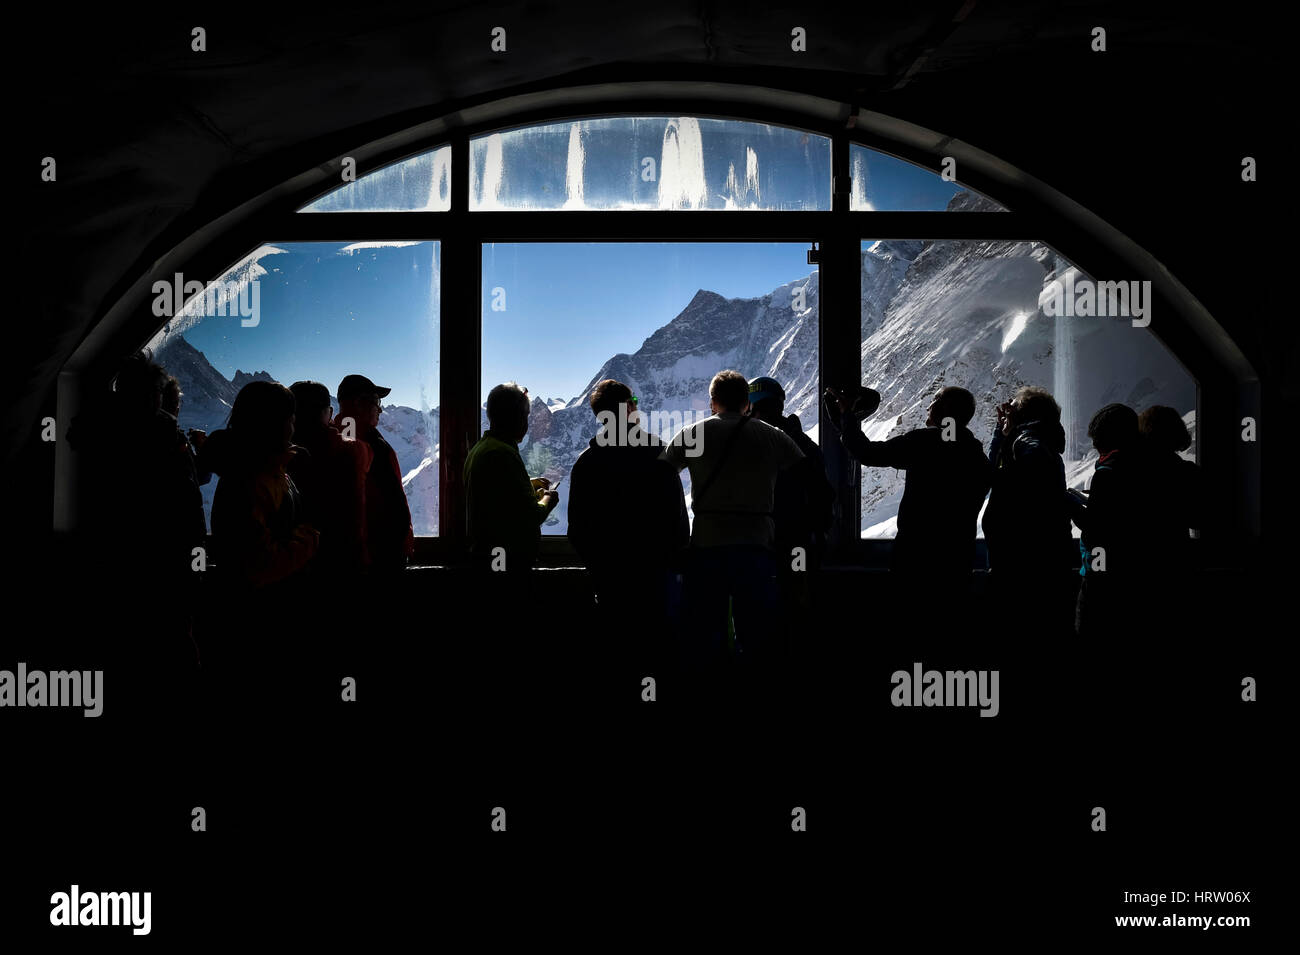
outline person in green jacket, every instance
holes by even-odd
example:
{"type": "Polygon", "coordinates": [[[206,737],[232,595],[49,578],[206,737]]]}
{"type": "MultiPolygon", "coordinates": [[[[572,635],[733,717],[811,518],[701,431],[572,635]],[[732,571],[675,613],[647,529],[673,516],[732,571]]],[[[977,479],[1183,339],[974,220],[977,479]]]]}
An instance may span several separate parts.
{"type": "Polygon", "coordinates": [[[489,392],[486,409],[490,427],[470,450],[465,463],[464,476],[467,498],[467,530],[471,554],[476,564],[488,569],[512,571],[530,568],[536,559],[540,541],[540,527],[559,502],[558,492],[551,489],[546,478],[530,479],[517,446],[527,433],[530,407],[527,390],[512,381],[495,387],[489,392]]]}

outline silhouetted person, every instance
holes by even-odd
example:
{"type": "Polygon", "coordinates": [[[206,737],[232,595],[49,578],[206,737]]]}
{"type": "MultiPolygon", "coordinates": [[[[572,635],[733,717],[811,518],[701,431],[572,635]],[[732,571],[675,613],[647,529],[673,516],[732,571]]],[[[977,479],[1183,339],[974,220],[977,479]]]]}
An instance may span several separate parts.
{"type": "Polygon", "coordinates": [[[1150,502],[1153,532],[1156,536],[1152,554],[1157,569],[1174,576],[1191,565],[1193,557],[1190,531],[1202,529],[1206,499],[1203,479],[1198,464],[1180,456],[1191,446],[1191,435],[1183,419],[1173,407],[1153,406],[1139,414],[1139,432],[1151,471],[1151,482],[1159,491],[1150,502]]]}
{"type": "Polygon", "coordinates": [[[163,410],[163,395],[169,375],[145,351],[127,358],[115,377],[112,392],[77,416],[68,435],[69,443],[86,458],[81,469],[83,523],[102,569],[97,577],[116,602],[148,601],[156,611],[151,618],[157,625],[116,632],[109,639],[122,642],[109,651],[141,668],[192,668],[198,662],[191,634],[191,609],[198,596],[199,576],[193,569],[193,549],[204,544],[206,527],[193,458],[173,416],[163,410]]]}
{"type": "Polygon", "coordinates": [[[1088,433],[1099,455],[1089,487],[1086,507],[1074,518],[1081,528],[1082,578],[1076,605],[1076,631],[1081,637],[1123,632],[1135,623],[1140,611],[1136,581],[1150,566],[1151,527],[1148,517],[1151,497],[1160,491],[1151,485],[1150,474],[1139,440],[1137,412],[1116,402],[1099,410],[1090,420],[1088,433]]]}
{"type": "Polygon", "coordinates": [[[518,446],[528,431],[530,405],[527,391],[512,381],[494,387],[488,395],[486,411],[490,427],[469,451],[464,468],[467,503],[467,531],[471,554],[476,565],[483,569],[511,572],[530,569],[535,562],[540,544],[540,527],[559,501],[558,491],[545,489],[550,485],[545,479],[529,479],[518,446]]]}
{"type": "Polygon", "coordinates": [[[1018,610],[1007,622],[1023,632],[1058,634],[1072,629],[1074,585],[1068,568],[1077,568],[1078,549],[1071,532],[1063,457],[1066,441],[1058,404],[1045,389],[1023,386],[1008,403],[1000,405],[988,456],[993,466],[990,494],[982,522],[993,584],[1004,602],[1018,602],[1018,610]]]}
{"type": "MultiPolygon", "coordinates": [[[[183,394],[179,380],[173,375],[167,374],[164,379],[161,403],[161,410],[175,420],[179,417],[183,394]]],[[[193,461],[206,436],[206,432],[196,429],[190,429],[182,434],[183,442],[193,461]]],[[[198,472],[196,466],[196,478],[199,485],[206,484],[212,475],[198,472]]]]}
{"type": "Polygon", "coordinates": [[[641,666],[643,677],[661,663],[674,587],[689,540],[690,529],[681,481],[675,468],[662,459],[663,442],[640,428],[636,399],[626,384],[607,378],[596,385],[589,402],[602,427],[574,464],[569,476],[568,536],[593,578],[605,634],[625,634],[628,647],[618,647],[618,658],[641,666]]]}
{"type": "Polygon", "coordinates": [[[1073,563],[1074,548],[1065,491],[1064,453],[1065,436],[1057,403],[1047,390],[1025,386],[1008,402],[997,408],[997,422],[990,445],[989,459],[993,467],[990,495],[982,523],[988,547],[990,568],[997,574],[1039,573],[1050,563],[1053,568],[1073,563]]]}
{"type": "Polygon", "coordinates": [[[300,380],[289,387],[295,398],[296,410],[293,443],[302,449],[291,461],[290,472],[300,493],[303,510],[302,519],[321,532],[320,550],[314,563],[325,574],[356,574],[366,565],[363,535],[367,463],[372,457],[368,444],[345,440],[332,422],[330,395],[324,383],[300,380]]]}
{"type": "Polygon", "coordinates": [[[725,661],[728,633],[733,624],[737,644],[753,666],[768,667],[779,647],[776,553],[775,492],[779,472],[797,465],[804,457],[797,444],[781,430],[746,414],[749,409],[749,384],[738,371],[725,370],[715,375],[710,384],[710,406],[714,416],[683,429],[666,448],[663,456],[679,470],[690,469],[694,523],[691,541],[687,604],[696,631],[684,649],[696,664],[714,667],[725,661]]]}
{"type": "Polygon", "coordinates": [[[799,448],[805,458],[778,474],[774,493],[775,561],[778,573],[783,624],[779,629],[787,653],[805,635],[812,610],[816,582],[822,563],[826,534],[834,520],[835,492],[827,478],[824,457],[816,442],[805,434],[798,416],[785,413],[785,392],[780,383],[763,375],[749,382],[750,415],[783,431],[799,448]]]}
{"type": "Polygon", "coordinates": [[[534,692],[564,675],[555,668],[555,654],[575,643],[571,630],[583,621],[545,621],[537,619],[537,599],[542,589],[532,570],[540,548],[540,527],[560,500],[546,478],[530,479],[518,447],[528,431],[530,406],[527,390],[512,381],[492,387],[485,404],[489,427],[468,452],[463,472],[467,511],[467,533],[471,564],[471,591],[463,596],[475,620],[469,680],[480,679],[472,694],[482,705],[481,718],[490,721],[521,708],[528,711],[535,702],[534,692]]]}
{"type": "Polygon", "coordinates": [[[279,719],[294,705],[302,689],[301,666],[318,653],[315,636],[301,635],[301,606],[308,601],[308,566],[319,545],[318,530],[302,522],[297,489],[288,473],[295,406],[292,392],[274,381],[254,380],[245,385],[237,395],[227,425],[209,435],[200,452],[200,466],[219,477],[212,505],[213,567],[207,576],[212,592],[207,606],[210,631],[202,647],[212,682],[220,686],[226,712],[237,726],[245,719],[254,735],[240,745],[260,747],[266,727],[255,725],[259,719],[279,719]]]}
{"type": "Polygon", "coordinates": [[[378,386],[364,376],[354,374],[344,377],[338,388],[339,414],[334,424],[345,438],[354,437],[357,442],[369,446],[372,456],[366,471],[364,506],[364,546],[372,573],[389,573],[402,570],[414,551],[414,537],[409,506],[403,485],[400,465],[396,452],[379,431],[378,424],[382,410],[381,399],[389,394],[391,389],[378,386]]]}
{"type": "Polygon", "coordinates": [[[1171,633],[1182,633],[1197,625],[1196,602],[1187,599],[1188,593],[1198,593],[1202,560],[1191,532],[1204,533],[1209,502],[1201,469],[1196,463],[1181,456],[1191,445],[1191,435],[1181,415],[1172,407],[1154,405],[1139,414],[1139,432],[1153,492],[1148,496],[1148,525],[1151,536],[1149,549],[1150,563],[1139,584],[1148,604],[1150,625],[1171,633]]]}
{"type": "Polygon", "coordinates": [[[301,519],[301,506],[297,489],[288,473],[295,416],[294,394],[282,385],[268,381],[253,381],[244,386],[236,397],[227,428],[210,435],[200,454],[204,468],[219,476],[212,506],[212,529],[216,560],[220,575],[237,595],[275,586],[278,590],[306,567],[318,548],[319,533],[301,519]]]}
{"type": "Polygon", "coordinates": [[[803,430],[799,416],[785,413],[785,392],[781,385],[771,377],[759,377],[749,383],[750,415],[784,432],[798,446],[805,459],[779,473],[774,494],[775,550],[783,567],[789,564],[793,547],[804,547],[812,569],[819,565],[825,535],[833,523],[835,492],[826,476],[824,457],[818,445],[803,430]]]}
{"type": "Polygon", "coordinates": [[[897,468],[906,472],[905,485],[897,516],[897,531],[893,549],[892,568],[914,586],[951,588],[958,592],[968,590],[974,559],[978,513],[991,484],[992,467],[981,444],[967,427],[975,412],[974,396],[965,389],[950,386],[939,390],[929,406],[924,426],[882,441],[871,441],[863,434],[844,397],[828,388],[840,414],[841,442],[856,461],[865,466],[897,468]]]}

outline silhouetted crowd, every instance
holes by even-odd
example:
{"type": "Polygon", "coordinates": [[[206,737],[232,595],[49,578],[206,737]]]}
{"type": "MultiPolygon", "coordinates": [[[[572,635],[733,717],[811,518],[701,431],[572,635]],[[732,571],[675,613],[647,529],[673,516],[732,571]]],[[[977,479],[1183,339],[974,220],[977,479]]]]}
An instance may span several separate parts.
{"type": "Polygon", "coordinates": [[[249,382],[236,395],[226,427],[211,434],[178,428],[181,397],[178,381],[143,352],[125,362],[107,399],[76,418],[67,439],[88,460],[79,497],[88,538],[114,544],[105,572],[112,593],[138,592],[141,579],[149,584],[150,612],[142,617],[142,635],[121,635],[121,653],[152,669],[169,664],[289,665],[302,650],[295,642],[311,635],[313,658],[342,649],[344,632],[364,619],[367,593],[405,567],[414,550],[414,535],[397,454],[378,429],[382,398],[390,392],[361,375],[349,375],[338,385],[338,416],[333,415],[329,389],[319,382],[299,381],[288,388],[266,379],[249,382]],[[201,488],[215,477],[209,554],[201,488]],[[210,640],[196,640],[193,626],[200,598],[210,640]],[[198,582],[205,573],[213,582],[201,593],[198,582]]]}
{"type": "MultiPolygon", "coordinates": [[[[1176,589],[1191,558],[1191,531],[1199,526],[1199,468],[1179,455],[1190,446],[1190,433],[1174,408],[1151,407],[1140,416],[1120,403],[1098,410],[1088,430],[1100,456],[1089,492],[1067,491],[1060,406],[1046,390],[1026,386],[1000,407],[988,452],[968,429],[977,407],[970,391],[947,386],[934,395],[924,426],[883,441],[871,441],[860,423],[879,403],[828,388],[826,398],[845,450],[861,465],[905,470],[891,569],[898,600],[917,602],[916,627],[961,627],[970,592],[980,511],[997,611],[1008,616],[1008,630],[1022,633],[1037,620],[1046,635],[1073,627],[1081,636],[1120,635],[1148,627],[1181,602],[1176,589]],[[1070,579],[1070,567],[1084,578],[1077,586],[1070,579]]],[[[617,651],[662,667],[668,654],[692,674],[714,674],[734,660],[761,678],[782,666],[788,641],[806,636],[811,600],[836,510],[822,452],[784,408],[785,392],[772,378],[747,379],[730,369],[710,382],[711,417],[685,429],[667,443],[639,432],[638,400],[626,384],[609,378],[596,384],[589,403],[602,426],[570,473],[569,537],[592,576],[606,633],[619,634],[617,651]],[[689,531],[679,470],[689,470],[694,527],[689,531]]],[[[489,430],[471,451],[465,467],[471,551],[483,567],[528,569],[536,558],[540,528],[559,499],[547,478],[529,478],[517,447],[529,428],[527,390],[509,382],[493,389],[488,400],[489,430]]]]}
{"type": "MultiPolygon", "coordinates": [[[[182,396],[177,380],[142,352],[121,368],[108,399],[77,419],[68,439],[88,459],[84,526],[100,539],[124,542],[111,559],[113,574],[152,580],[163,618],[174,621],[164,647],[137,648],[139,652],[199,657],[202,653],[294,652],[294,635],[338,631],[340,621],[322,595],[355,591],[352,628],[378,610],[363,607],[375,583],[400,572],[414,552],[414,536],[397,454],[377,429],[386,389],[357,374],[339,383],[337,416],[326,385],[252,380],[239,391],[223,430],[182,432],[177,423],[182,396]],[[191,635],[197,575],[210,562],[220,597],[213,609],[230,640],[201,651],[191,635]],[[208,555],[201,487],[216,476],[208,555]]],[[[609,378],[596,384],[589,401],[600,427],[569,473],[568,535],[586,567],[610,653],[642,669],[672,669],[705,679],[735,665],[761,679],[779,669],[811,610],[838,503],[821,450],[786,407],[780,383],[726,369],[710,381],[710,415],[665,441],[642,430],[637,398],[627,384],[609,378]],[[693,529],[679,472],[689,471],[693,529]]],[[[936,392],[922,427],[878,442],[861,429],[880,396],[827,389],[824,400],[845,451],[860,465],[906,471],[890,567],[898,600],[939,603],[956,626],[971,589],[980,511],[997,613],[1069,624],[1083,637],[1125,633],[1153,622],[1178,601],[1178,571],[1188,565],[1202,497],[1198,467],[1179,455],[1191,445],[1189,431],[1174,408],[1107,405],[1094,415],[1087,430],[1099,455],[1088,491],[1067,490],[1061,408],[1043,388],[1023,387],[1000,407],[988,452],[968,428],[977,406],[971,392],[950,385],[936,392]]],[[[489,427],[469,451],[463,469],[469,557],[490,600],[529,578],[538,560],[542,526],[559,502],[559,490],[547,477],[530,478],[519,450],[531,418],[528,391],[512,382],[493,387],[485,404],[489,427]]]]}

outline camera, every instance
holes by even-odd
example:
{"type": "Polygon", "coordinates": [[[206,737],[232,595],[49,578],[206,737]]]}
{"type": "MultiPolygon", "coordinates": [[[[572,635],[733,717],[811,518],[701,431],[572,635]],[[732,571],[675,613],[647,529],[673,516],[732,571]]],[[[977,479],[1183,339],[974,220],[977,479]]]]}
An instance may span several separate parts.
{"type": "MultiPolygon", "coordinates": [[[[846,387],[832,389],[843,395],[849,400],[851,413],[858,422],[863,421],[877,410],[882,398],[875,390],[856,384],[846,387]]],[[[828,420],[838,423],[840,419],[840,412],[837,404],[825,391],[822,398],[823,412],[828,420]]]]}

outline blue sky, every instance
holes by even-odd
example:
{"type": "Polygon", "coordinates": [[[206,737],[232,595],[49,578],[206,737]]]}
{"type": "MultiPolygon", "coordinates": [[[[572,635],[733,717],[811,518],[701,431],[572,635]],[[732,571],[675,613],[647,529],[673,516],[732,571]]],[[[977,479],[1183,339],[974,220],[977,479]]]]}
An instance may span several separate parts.
{"type": "Polygon", "coordinates": [[[851,149],[851,167],[856,192],[877,211],[943,211],[952,197],[961,188],[958,183],[946,182],[932,171],[875,151],[861,147],[851,149]]]}
{"type": "Polygon", "coordinates": [[[237,318],[210,315],[185,332],[186,341],[204,353],[211,364],[229,379],[237,368],[247,372],[265,370],[286,385],[296,380],[319,380],[334,392],[344,375],[357,372],[394,391],[385,401],[418,408],[438,405],[437,326],[437,243],[426,242],[409,245],[345,250],[347,243],[271,243],[285,252],[261,257],[260,323],[245,329],[237,318]]]}

